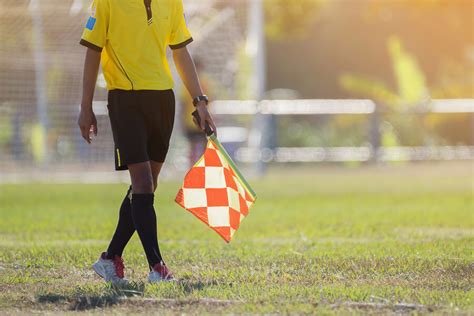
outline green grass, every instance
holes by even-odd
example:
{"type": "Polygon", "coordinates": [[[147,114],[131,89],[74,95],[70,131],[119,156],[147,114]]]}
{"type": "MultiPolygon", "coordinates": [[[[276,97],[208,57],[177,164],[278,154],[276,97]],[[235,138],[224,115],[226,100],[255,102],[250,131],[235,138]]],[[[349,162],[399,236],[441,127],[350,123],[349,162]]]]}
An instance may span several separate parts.
{"type": "Polygon", "coordinates": [[[147,270],[145,258],[136,234],[124,253],[127,277],[135,282],[127,291],[110,288],[97,278],[89,266],[106,247],[116,224],[118,208],[127,185],[33,184],[0,186],[0,312],[64,312],[76,310],[98,313],[154,312],[159,313],[300,313],[409,312],[474,313],[474,230],[473,165],[469,163],[401,165],[388,167],[338,168],[306,167],[302,168],[274,167],[264,179],[251,181],[260,198],[230,244],[226,244],[212,231],[173,202],[180,183],[165,182],[160,184],[156,204],[161,248],[169,265],[181,281],[175,284],[149,285],[145,283],[147,270]]]}

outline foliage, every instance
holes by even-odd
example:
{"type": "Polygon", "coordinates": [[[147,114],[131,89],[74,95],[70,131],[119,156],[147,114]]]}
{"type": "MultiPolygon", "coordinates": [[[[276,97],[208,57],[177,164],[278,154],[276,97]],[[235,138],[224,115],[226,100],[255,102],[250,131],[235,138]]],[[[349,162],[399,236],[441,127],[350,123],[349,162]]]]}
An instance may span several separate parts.
{"type": "Polygon", "coordinates": [[[382,82],[378,80],[371,80],[359,75],[351,74],[345,74],[341,76],[341,84],[346,90],[359,95],[363,95],[376,101],[377,103],[385,105],[393,109],[398,110],[408,106],[416,106],[426,100],[428,91],[424,75],[417,62],[414,56],[405,51],[400,39],[393,35],[387,42],[389,54],[391,58],[393,70],[397,84],[397,91],[392,91],[382,82]]]}
{"type": "Polygon", "coordinates": [[[357,116],[340,115],[336,116],[318,118],[282,117],[278,119],[278,126],[277,130],[278,134],[278,145],[282,147],[327,147],[350,146],[362,146],[367,140],[368,130],[367,132],[367,117],[363,116],[357,116]]]}
{"type": "Polygon", "coordinates": [[[388,50],[392,60],[394,72],[398,88],[398,94],[400,98],[399,105],[402,104],[406,106],[415,106],[424,101],[428,96],[428,94],[425,77],[414,56],[405,51],[399,38],[394,36],[388,39],[388,50]]]}
{"type": "Polygon", "coordinates": [[[299,37],[307,34],[311,23],[315,20],[321,8],[328,0],[264,0],[266,19],[266,35],[274,39],[292,37],[299,37]]]}
{"type": "MultiPolygon", "coordinates": [[[[411,113],[407,110],[423,106],[429,103],[430,94],[425,77],[415,57],[404,49],[398,37],[392,36],[388,41],[388,48],[397,85],[397,90],[392,92],[383,81],[368,79],[362,75],[344,74],[340,76],[340,83],[343,88],[355,95],[373,99],[382,110],[392,112],[396,114],[385,114],[384,118],[389,120],[389,124],[395,128],[389,130],[392,136],[384,135],[387,129],[382,129],[382,145],[389,146],[384,140],[390,139],[390,144],[394,145],[394,136],[397,140],[396,145],[402,144],[412,146],[427,144],[443,143],[443,140],[434,140],[436,131],[446,139],[454,142],[471,143],[474,139],[467,133],[471,128],[472,120],[468,115],[437,117],[436,121],[429,116],[422,116],[412,111],[411,113]],[[457,130],[440,127],[455,124],[461,127],[457,130]],[[397,115],[397,111],[403,113],[397,115]]],[[[438,89],[438,95],[442,93],[438,89]]]]}

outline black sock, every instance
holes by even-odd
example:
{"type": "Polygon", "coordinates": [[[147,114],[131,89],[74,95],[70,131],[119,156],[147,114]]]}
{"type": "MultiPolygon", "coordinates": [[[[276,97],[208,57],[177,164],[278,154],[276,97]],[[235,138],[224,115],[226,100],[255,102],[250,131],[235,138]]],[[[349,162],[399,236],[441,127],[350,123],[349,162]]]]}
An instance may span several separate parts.
{"type": "Polygon", "coordinates": [[[154,204],[154,194],[133,194],[132,199],[132,216],[135,227],[138,233],[148,260],[150,267],[154,267],[158,263],[162,262],[162,259],[158,244],[157,233],[157,226],[156,215],[153,204],[154,204]]]}
{"type": "Polygon", "coordinates": [[[124,249],[131,238],[135,232],[135,228],[132,216],[132,209],[130,197],[131,192],[131,188],[130,186],[122,203],[119,214],[119,219],[116,230],[107,250],[107,259],[113,259],[116,255],[121,257],[124,249]]]}

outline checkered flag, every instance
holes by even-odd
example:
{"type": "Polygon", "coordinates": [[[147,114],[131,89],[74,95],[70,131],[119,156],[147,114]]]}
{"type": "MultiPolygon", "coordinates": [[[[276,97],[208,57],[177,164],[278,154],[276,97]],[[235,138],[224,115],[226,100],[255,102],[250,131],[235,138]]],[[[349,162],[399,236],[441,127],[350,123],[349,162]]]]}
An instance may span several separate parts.
{"type": "Polygon", "coordinates": [[[239,227],[241,222],[248,214],[251,207],[256,199],[256,195],[239,171],[225,150],[213,134],[209,139],[205,153],[201,158],[187,174],[182,187],[179,191],[176,197],[176,202],[206,224],[220,235],[226,242],[230,242],[235,232],[239,227]]]}

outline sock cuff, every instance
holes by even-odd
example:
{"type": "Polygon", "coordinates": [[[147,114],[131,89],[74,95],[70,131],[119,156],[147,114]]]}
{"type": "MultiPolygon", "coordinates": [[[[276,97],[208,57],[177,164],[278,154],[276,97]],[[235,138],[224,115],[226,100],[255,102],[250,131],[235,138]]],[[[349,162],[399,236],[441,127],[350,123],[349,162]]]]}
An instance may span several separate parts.
{"type": "Polygon", "coordinates": [[[153,205],[154,201],[154,195],[153,193],[147,194],[143,194],[133,193],[132,196],[132,204],[137,205],[153,205]]]}
{"type": "Polygon", "coordinates": [[[132,192],[133,194],[132,190],[132,186],[130,186],[127,191],[125,198],[128,198],[130,201],[132,198],[132,192]]]}

